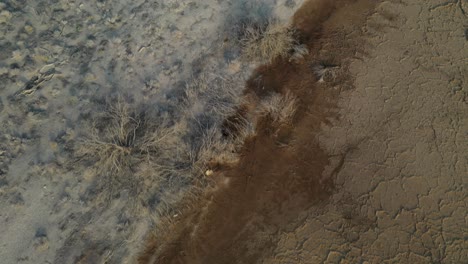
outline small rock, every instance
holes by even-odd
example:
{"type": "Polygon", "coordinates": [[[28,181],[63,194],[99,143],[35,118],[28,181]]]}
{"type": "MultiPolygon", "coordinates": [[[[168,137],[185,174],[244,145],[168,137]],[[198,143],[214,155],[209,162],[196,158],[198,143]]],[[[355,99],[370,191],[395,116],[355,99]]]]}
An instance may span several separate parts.
{"type": "Polygon", "coordinates": [[[1,68],[0,69],[0,75],[7,74],[8,73],[8,69],[9,68],[3,67],[1,68]]]}
{"type": "Polygon", "coordinates": [[[21,52],[20,50],[16,50],[12,52],[11,62],[12,64],[15,63],[20,67],[24,66],[25,62],[25,58],[26,56],[25,52],[21,52]]]}
{"type": "Polygon", "coordinates": [[[47,238],[40,238],[34,245],[35,249],[40,252],[43,252],[48,250],[49,248],[49,243],[47,238]]]}
{"type": "Polygon", "coordinates": [[[24,28],[25,32],[28,34],[30,34],[34,32],[34,28],[31,26],[30,25],[26,25],[24,28]]]}
{"type": "Polygon", "coordinates": [[[452,88],[452,92],[455,93],[463,89],[462,88],[461,86],[456,86],[452,88]]]}
{"type": "Polygon", "coordinates": [[[5,10],[4,10],[0,12],[0,25],[1,23],[5,23],[7,22],[11,19],[12,15],[9,11],[5,10]]]}
{"type": "Polygon", "coordinates": [[[211,176],[213,174],[213,170],[207,170],[205,173],[206,176],[211,176]]]}
{"type": "Polygon", "coordinates": [[[341,253],[335,251],[331,251],[328,255],[326,262],[327,263],[336,263],[336,264],[340,263],[341,259],[343,258],[341,253]]]}
{"type": "Polygon", "coordinates": [[[453,87],[452,88],[452,92],[455,93],[461,90],[462,90],[463,84],[463,82],[459,79],[454,79],[449,82],[449,86],[453,87]]]}

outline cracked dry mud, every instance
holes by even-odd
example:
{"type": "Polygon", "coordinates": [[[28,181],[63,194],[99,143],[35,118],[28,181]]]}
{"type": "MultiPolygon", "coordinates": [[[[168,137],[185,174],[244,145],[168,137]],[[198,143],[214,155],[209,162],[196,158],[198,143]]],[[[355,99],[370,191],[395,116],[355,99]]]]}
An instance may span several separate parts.
{"type": "Polygon", "coordinates": [[[354,89],[341,92],[338,106],[340,118],[324,126],[319,136],[321,144],[330,154],[345,158],[340,166],[335,178],[336,190],[329,200],[308,210],[306,220],[300,223],[300,227],[283,233],[273,255],[263,263],[468,263],[468,257],[468,201],[467,197],[468,169],[468,107],[467,103],[468,83],[468,43],[464,35],[468,22],[466,1],[385,1],[378,5],[363,29],[366,42],[366,55],[360,60],[352,60],[349,71],[354,78],[354,89]]]}

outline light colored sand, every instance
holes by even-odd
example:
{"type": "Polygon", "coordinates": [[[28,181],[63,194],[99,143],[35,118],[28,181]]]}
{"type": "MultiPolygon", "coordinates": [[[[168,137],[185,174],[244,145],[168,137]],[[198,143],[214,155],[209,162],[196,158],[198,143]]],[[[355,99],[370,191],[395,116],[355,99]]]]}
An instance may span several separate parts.
{"type": "MultiPolygon", "coordinates": [[[[67,143],[76,139],[83,130],[83,112],[93,114],[97,104],[93,99],[116,93],[130,94],[137,102],[148,102],[157,107],[170,107],[192,75],[206,74],[213,78],[220,76],[242,81],[253,67],[240,62],[235,48],[227,47],[231,40],[223,41],[235,20],[254,10],[238,8],[240,1],[190,1],[186,0],[150,1],[54,1],[14,0],[0,3],[0,242],[0,263],[74,263],[80,260],[85,263],[130,263],[147,233],[152,219],[143,218],[131,212],[124,193],[105,208],[87,196],[87,190],[93,182],[93,174],[71,159],[67,143]]],[[[286,20],[303,1],[287,1],[297,3],[296,7],[288,7],[282,1],[248,1],[266,8],[266,15],[286,20]]],[[[176,201],[181,196],[176,192],[172,194],[154,193],[170,201],[176,201]]]]}

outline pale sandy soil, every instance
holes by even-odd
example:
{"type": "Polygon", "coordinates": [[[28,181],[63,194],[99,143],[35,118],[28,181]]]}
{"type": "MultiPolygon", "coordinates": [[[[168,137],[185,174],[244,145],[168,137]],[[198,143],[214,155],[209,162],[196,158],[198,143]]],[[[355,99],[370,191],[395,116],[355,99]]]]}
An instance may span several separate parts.
{"type": "Polygon", "coordinates": [[[274,254],[262,263],[468,263],[468,195],[467,191],[468,175],[468,107],[467,103],[468,83],[468,43],[466,34],[468,1],[404,1],[385,1],[378,6],[361,31],[367,42],[365,57],[351,62],[350,71],[355,78],[355,89],[341,92],[339,106],[339,119],[332,121],[332,125],[324,125],[319,139],[324,148],[332,155],[336,155],[335,161],[326,172],[330,172],[337,167],[335,194],[327,201],[310,209],[304,222],[298,223],[300,227],[283,234],[274,254]]]}
{"type": "MultiPolygon", "coordinates": [[[[84,131],[88,121],[102,106],[102,101],[112,95],[123,94],[131,97],[136,107],[140,104],[150,105],[158,111],[176,115],[175,105],[187,82],[199,75],[207,75],[210,81],[220,77],[242,82],[253,67],[239,61],[239,48],[231,41],[232,32],[245,18],[262,21],[275,17],[282,20],[289,18],[301,1],[193,1],[183,0],[149,1],[144,0],[134,1],[60,1],[11,0],[0,2],[0,249],[0,263],[133,263],[133,257],[140,249],[151,225],[157,220],[157,210],[179,200],[184,189],[176,183],[162,189],[148,188],[151,195],[145,198],[153,217],[144,216],[129,203],[125,190],[106,204],[98,203],[94,198],[101,190],[95,190],[96,177],[90,169],[73,159],[70,148],[84,131]]],[[[242,91],[244,85],[238,85],[238,93],[242,91]]]]}

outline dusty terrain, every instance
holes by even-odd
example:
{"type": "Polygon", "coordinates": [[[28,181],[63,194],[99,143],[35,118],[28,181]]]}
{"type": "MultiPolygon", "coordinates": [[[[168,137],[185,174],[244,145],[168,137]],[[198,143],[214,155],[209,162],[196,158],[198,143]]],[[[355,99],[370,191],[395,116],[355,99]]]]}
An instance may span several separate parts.
{"type": "MultiPolygon", "coordinates": [[[[138,186],[137,198],[129,185],[112,186],[95,167],[92,158],[83,161],[73,153],[83,140],[88,138],[95,118],[102,115],[118,96],[123,96],[132,109],[149,109],[156,118],[170,119],[173,124],[189,127],[197,122],[197,115],[214,124],[220,119],[219,115],[206,112],[205,102],[214,98],[195,98],[188,107],[192,111],[190,116],[179,105],[188,85],[193,85],[201,75],[207,83],[217,83],[229,80],[232,96],[230,104],[235,103],[235,96],[243,91],[243,83],[254,65],[240,61],[239,47],[231,39],[244,23],[250,22],[263,23],[272,18],[287,20],[302,1],[76,1],[56,1],[13,0],[0,2],[0,263],[132,263],[141,249],[151,226],[158,223],[160,215],[175,210],[171,205],[179,201],[191,186],[190,173],[184,167],[174,175],[165,175],[162,180],[151,167],[142,181],[132,175],[145,174],[134,170],[127,174],[130,184],[138,186]]],[[[184,129],[169,143],[182,152],[202,142],[210,127],[184,129]]],[[[216,95],[224,91],[217,89],[216,95]]]]}
{"type": "Polygon", "coordinates": [[[140,263],[464,263],[468,260],[467,227],[467,142],[468,111],[466,97],[467,50],[464,24],[466,3],[459,1],[443,3],[439,1],[387,1],[377,4],[370,1],[341,2],[311,1],[298,10],[293,19],[302,39],[310,48],[310,55],[298,63],[280,61],[258,68],[247,83],[246,93],[261,98],[272,92],[293,91],[301,100],[301,108],[293,127],[274,127],[268,120],[260,121],[257,138],[246,143],[243,158],[236,168],[220,173],[218,177],[226,179],[221,189],[209,193],[166,232],[156,233],[140,263]],[[312,67],[327,66],[328,74],[319,78],[313,74],[312,67]]]}
{"type": "Polygon", "coordinates": [[[301,261],[305,263],[354,263],[358,262],[381,263],[466,263],[468,259],[467,228],[467,133],[468,126],[467,87],[467,74],[466,1],[394,1],[380,4],[361,32],[366,36],[366,55],[350,63],[350,73],[355,78],[354,89],[340,93],[339,105],[339,119],[323,127],[323,132],[319,136],[320,142],[330,156],[343,155],[345,161],[338,161],[339,169],[334,180],[336,191],[322,207],[310,209],[308,219],[300,224],[300,228],[284,234],[275,254],[267,263],[301,261]]]}
{"type": "Polygon", "coordinates": [[[150,1],[46,1],[12,0],[0,3],[0,263],[324,263],[468,263],[467,187],[468,171],[468,46],[468,2],[464,0],[397,0],[383,1],[361,0],[300,0],[150,1]],[[98,167],[95,155],[86,158],[75,154],[81,143],[89,137],[94,124],[121,95],[132,110],[149,120],[161,122],[160,131],[178,129],[165,143],[160,155],[169,163],[153,165],[142,161],[126,169],[125,180],[114,185],[98,167]],[[260,26],[273,20],[292,24],[298,42],[307,48],[308,53],[298,58],[278,58],[267,64],[243,60],[237,38],[248,23],[260,26]],[[223,156],[222,139],[236,133],[237,119],[256,117],[255,136],[247,138],[240,149],[239,161],[227,164],[203,157],[204,151],[213,156],[223,156]],[[259,116],[259,107],[273,94],[297,97],[297,110],[291,122],[279,124],[269,115],[259,116]],[[230,109],[227,117],[218,110],[230,109]]]}
{"type": "Polygon", "coordinates": [[[334,179],[335,192],[323,205],[310,208],[305,221],[299,221],[300,227],[283,233],[273,256],[263,263],[468,263],[467,191],[468,171],[467,151],[468,147],[468,114],[467,95],[468,49],[466,35],[468,2],[464,1],[386,1],[379,5],[359,32],[365,36],[366,46],[365,55],[350,62],[350,73],[354,78],[354,89],[340,92],[338,107],[339,118],[322,127],[322,131],[318,136],[321,145],[331,157],[335,155],[345,158],[336,162],[338,170],[334,179]]]}

